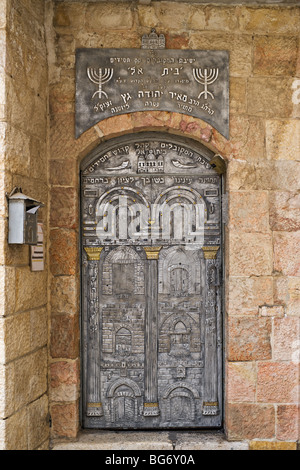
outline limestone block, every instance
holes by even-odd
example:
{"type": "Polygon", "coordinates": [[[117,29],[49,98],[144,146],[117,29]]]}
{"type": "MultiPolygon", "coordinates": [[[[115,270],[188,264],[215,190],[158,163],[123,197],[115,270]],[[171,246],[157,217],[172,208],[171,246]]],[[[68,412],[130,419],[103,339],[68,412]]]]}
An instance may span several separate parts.
{"type": "Polygon", "coordinates": [[[235,158],[248,161],[259,161],[263,159],[265,155],[264,140],[265,129],[263,119],[255,117],[250,117],[246,115],[238,115],[234,114],[231,116],[230,129],[230,140],[220,139],[220,134],[217,134],[214,129],[211,142],[222,154],[227,156],[228,160],[235,158]]]}
{"type": "Polygon", "coordinates": [[[15,362],[15,404],[16,410],[33,401],[45,393],[47,389],[47,348],[42,348],[20,359],[15,362]]]}
{"type": "Polygon", "coordinates": [[[205,30],[223,31],[227,31],[231,32],[237,30],[239,25],[238,18],[238,9],[234,6],[221,6],[208,6],[205,10],[205,20],[206,18],[205,30]]]}
{"type": "Polygon", "coordinates": [[[270,234],[233,232],[232,232],[230,235],[229,244],[229,271],[231,276],[249,276],[253,275],[260,276],[267,276],[271,274],[273,266],[272,261],[272,239],[270,234]]]}
{"type": "Polygon", "coordinates": [[[300,171],[300,166],[299,162],[287,161],[265,161],[258,164],[256,168],[256,184],[257,189],[282,190],[286,190],[287,188],[291,191],[295,191],[299,189],[300,171]]]}
{"type": "MultiPolygon", "coordinates": [[[[179,115],[179,120],[177,114],[178,113],[171,113],[170,122],[169,120],[171,126],[176,128],[177,124],[179,126],[179,130],[187,135],[190,135],[196,139],[208,143],[211,141],[214,129],[209,124],[202,120],[189,116],[183,114],[179,115]]],[[[221,143],[225,140],[222,135],[218,133],[221,138],[221,143]]]]}
{"type": "Polygon", "coordinates": [[[247,77],[252,74],[252,39],[250,35],[236,34],[232,34],[228,32],[214,32],[206,31],[205,28],[198,28],[205,30],[200,32],[191,32],[190,37],[190,45],[191,49],[210,50],[225,50],[229,51],[229,64],[230,76],[236,76],[247,77]]]}
{"type": "Polygon", "coordinates": [[[166,33],[165,36],[166,45],[166,49],[189,49],[189,34],[187,33],[176,34],[174,33],[166,33]]]}
{"type": "MultiPolygon", "coordinates": [[[[34,8],[32,3],[30,11],[23,4],[16,0],[13,0],[9,13],[10,29],[10,42],[14,41],[14,45],[24,43],[24,38],[26,38],[26,46],[32,51],[45,55],[46,51],[43,22],[41,18],[37,18],[31,13],[34,8]]],[[[39,4],[41,0],[38,0],[37,4],[39,4]]]]}
{"type": "Polygon", "coordinates": [[[299,277],[297,278],[289,278],[288,281],[288,301],[286,311],[287,315],[295,315],[300,316],[300,279],[299,277]]]}
{"type": "Polygon", "coordinates": [[[297,54],[297,37],[275,36],[256,36],[254,39],[254,61],[253,70],[255,75],[270,76],[295,76],[298,52],[297,54]]]}
{"type": "Polygon", "coordinates": [[[101,134],[105,136],[115,136],[120,135],[125,132],[132,130],[133,125],[132,122],[132,114],[123,114],[125,115],[114,116],[103,121],[100,121],[95,128],[100,130],[101,134]]]}
{"type": "Polygon", "coordinates": [[[227,366],[227,398],[229,402],[255,402],[256,384],[256,368],[254,363],[236,362],[230,362],[227,366]]]}
{"type": "Polygon", "coordinates": [[[75,67],[75,44],[76,42],[73,34],[67,34],[69,33],[64,34],[60,33],[56,38],[56,60],[55,65],[60,68],[60,72],[57,77],[59,82],[62,73],[70,73],[75,67]]]}
{"type": "Polygon", "coordinates": [[[247,317],[229,317],[228,322],[228,361],[241,361],[264,360],[271,359],[271,319],[267,318],[247,317]]]}
{"type": "Polygon", "coordinates": [[[138,20],[140,25],[149,28],[154,28],[158,26],[159,21],[157,17],[155,9],[153,4],[147,5],[138,4],[137,7],[137,12],[138,20]]]}
{"type": "Polygon", "coordinates": [[[246,79],[243,77],[231,77],[230,82],[230,113],[242,114],[246,112],[246,79]]]}
{"type": "Polygon", "coordinates": [[[4,235],[2,239],[3,241],[2,250],[0,247],[0,259],[4,254],[5,263],[3,263],[11,266],[15,265],[24,266],[24,267],[29,265],[29,249],[28,245],[8,244],[8,219],[6,219],[3,227],[2,222],[4,221],[0,219],[0,232],[4,235]]]}
{"type": "Polygon", "coordinates": [[[51,281],[51,309],[54,314],[62,313],[71,314],[76,314],[78,309],[78,284],[77,279],[73,276],[60,276],[56,277],[53,277],[51,281]]]}
{"type": "Polygon", "coordinates": [[[93,128],[89,129],[76,140],[74,133],[75,124],[74,119],[74,113],[70,114],[56,114],[51,116],[50,129],[50,135],[51,159],[56,159],[60,160],[65,158],[76,159],[80,153],[84,151],[85,155],[100,142],[99,136],[93,128]]]}
{"type": "Polygon", "coordinates": [[[47,65],[46,55],[41,55],[37,54],[34,50],[28,50],[26,56],[26,74],[27,78],[28,88],[32,90],[35,95],[42,99],[45,106],[47,106],[47,102],[48,96],[47,97],[48,89],[48,77],[47,73],[48,69],[48,63],[47,65]]]}
{"type": "Polygon", "coordinates": [[[297,443],[295,442],[287,442],[265,441],[259,441],[255,440],[250,442],[249,446],[249,450],[254,450],[256,451],[261,450],[265,451],[268,450],[277,451],[275,450],[284,451],[293,450],[297,450],[297,443]]]}
{"type": "MultiPolygon", "coordinates": [[[[0,147],[1,155],[5,155],[6,151],[7,137],[7,123],[5,122],[0,122],[0,147]]],[[[5,160],[3,159],[1,159],[0,166],[0,170],[3,171],[6,169],[5,166],[5,160]]]]}
{"type": "Polygon", "coordinates": [[[228,187],[229,190],[269,190],[273,191],[278,190],[285,191],[288,187],[290,191],[298,191],[299,187],[300,173],[300,166],[298,162],[290,161],[267,161],[269,160],[259,161],[256,163],[237,160],[231,160],[228,165],[227,177],[228,187]]]}
{"type": "Polygon", "coordinates": [[[79,388],[80,380],[79,361],[68,362],[64,361],[62,362],[56,362],[50,365],[50,396],[52,402],[72,402],[76,401],[79,397],[79,388]]]}
{"type": "Polygon", "coordinates": [[[28,432],[28,418],[27,411],[26,407],[24,407],[4,421],[0,421],[0,448],[7,451],[28,450],[27,442],[28,432]],[[5,425],[1,426],[1,424],[2,423],[5,425]]]}
{"type": "Polygon", "coordinates": [[[278,34],[284,33],[297,35],[299,33],[300,15],[299,7],[293,6],[287,8],[283,7],[274,7],[242,7],[239,21],[241,30],[263,34],[269,34],[273,33],[278,34]]]}
{"type": "Polygon", "coordinates": [[[265,403],[297,403],[298,397],[299,375],[299,364],[284,362],[270,362],[259,362],[257,367],[257,401],[265,403]]]}
{"type": "Polygon", "coordinates": [[[228,404],[226,426],[228,438],[233,440],[240,439],[270,439],[274,438],[275,432],[275,413],[273,405],[262,405],[241,403],[243,404],[228,404]]]}
{"type": "Polygon", "coordinates": [[[12,86],[16,80],[16,82],[23,83],[27,83],[27,79],[25,71],[26,51],[26,44],[22,41],[16,38],[14,34],[10,34],[10,40],[8,41],[4,35],[4,30],[1,33],[1,42],[5,47],[1,52],[0,59],[0,63],[9,75],[8,78],[12,78],[7,83],[11,82],[12,86]],[[5,54],[5,50],[10,53],[5,54]],[[18,80],[22,80],[21,82],[18,80]]]}
{"type": "Polygon", "coordinates": [[[274,278],[273,282],[274,288],[274,304],[279,305],[283,305],[287,303],[288,301],[288,276],[279,275],[275,277],[274,278]]]}
{"type": "MultiPolygon", "coordinates": [[[[39,209],[39,219],[46,221],[46,215],[44,219],[43,217],[46,213],[48,198],[48,190],[47,181],[40,179],[34,179],[32,176],[28,177],[24,177],[17,174],[13,174],[12,177],[12,187],[21,187],[24,193],[37,200],[42,202],[46,206],[39,209]]],[[[46,228],[46,223],[44,225],[46,228]]]]}
{"type": "Polygon", "coordinates": [[[54,229],[50,231],[50,239],[51,243],[50,248],[50,267],[52,275],[73,275],[78,272],[78,256],[77,237],[76,233],[72,230],[58,229],[54,229]]]}
{"type": "Polygon", "coordinates": [[[35,93],[28,89],[25,94],[17,83],[12,86],[8,85],[8,101],[10,104],[10,122],[18,128],[42,140],[46,141],[47,110],[44,99],[35,95],[35,93]]]}
{"type": "Polygon", "coordinates": [[[229,195],[229,228],[233,230],[247,232],[267,232],[269,229],[269,216],[268,193],[265,191],[239,191],[237,192],[231,191],[229,195]]]}
{"type": "Polygon", "coordinates": [[[5,28],[7,21],[7,1],[5,0],[1,0],[0,3],[0,29],[5,28]]]}
{"type": "MultiPolygon", "coordinates": [[[[282,440],[280,441],[287,440],[294,440],[296,441],[299,437],[299,411],[300,413],[299,405],[278,405],[277,410],[277,426],[276,435],[277,439],[282,440]]],[[[297,444],[295,443],[285,443],[288,444],[297,444]]]]}
{"type": "Polygon", "coordinates": [[[36,95],[35,94],[32,98],[33,113],[30,117],[30,122],[28,125],[28,130],[32,135],[36,137],[42,141],[46,142],[47,136],[47,102],[44,95],[43,97],[36,95]]]}
{"type": "Polygon", "coordinates": [[[88,31],[100,31],[112,29],[117,30],[126,30],[132,28],[133,24],[133,14],[131,8],[128,7],[128,5],[120,3],[115,4],[115,3],[108,2],[102,3],[92,4],[87,5],[86,11],[85,28],[88,31]]]}
{"type": "Polygon", "coordinates": [[[54,185],[68,186],[75,187],[77,180],[79,171],[77,167],[77,162],[73,159],[66,159],[64,160],[51,160],[49,164],[50,166],[50,183],[54,185]]]}
{"type": "Polygon", "coordinates": [[[51,340],[50,349],[52,358],[63,358],[74,359],[78,357],[79,353],[79,325],[78,318],[73,315],[66,315],[63,314],[59,315],[52,316],[51,323],[51,340]]]}
{"type": "Polygon", "coordinates": [[[250,78],[248,82],[248,106],[247,110],[250,115],[263,116],[267,118],[287,118],[292,116],[293,109],[293,105],[291,97],[291,90],[292,80],[288,78],[260,77],[256,77],[254,78],[250,78]]]}
{"type": "Polygon", "coordinates": [[[82,27],[83,20],[85,13],[85,5],[68,3],[64,2],[65,3],[56,3],[54,6],[54,14],[53,23],[54,27],[64,28],[68,27],[71,29],[76,29],[82,27]]]}
{"type": "Polygon", "coordinates": [[[278,191],[274,192],[272,190],[269,194],[270,212],[270,226],[271,230],[276,231],[296,231],[300,229],[300,194],[294,192],[282,191],[278,191]]]}
{"type": "Polygon", "coordinates": [[[7,120],[6,119],[6,112],[7,108],[5,102],[6,104],[5,92],[6,94],[5,87],[5,78],[4,73],[3,71],[2,73],[0,69],[0,118],[3,121],[7,120]]]}
{"type": "Polygon", "coordinates": [[[274,232],[273,238],[274,242],[274,269],[288,276],[300,276],[300,268],[299,259],[296,253],[299,253],[300,239],[300,231],[295,232],[274,232]]]}
{"type": "MultiPolygon", "coordinates": [[[[5,29],[0,29],[0,44],[1,48],[0,55],[0,68],[3,81],[1,84],[1,104],[5,104],[5,74],[5,70],[7,63],[6,51],[7,45],[7,37],[5,29]]],[[[1,8],[0,11],[0,25],[2,20],[1,15],[1,8]]]]}
{"type": "Polygon", "coordinates": [[[300,363],[300,319],[295,317],[286,317],[282,318],[274,318],[273,335],[273,359],[276,361],[293,361],[293,363],[300,363]]]}
{"type": "Polygon", "coordinates": [[[67,404],[56,404],[51,406],[52,428],[52,437],[64,437],[75,438],[77,435],[79,427],[78,402],[67,404]]]}
{"type": "MultiPolygon", "coordinates": [[[[0,216],[4,216],[7,217],[8,213],[8,205],[6,195],[7,192],[11,191],[12,185],[12,177],[10,173],[9,172],[0,170],[0,216]]],[[[5,166],[5,162],[3,161],[2,163],[4,167],[5,166]]],[[[0,138],[0,143],[1,141],[1,136],[0,138]]],[[[1,164],[0,162],[0,166],[1,168],[1,164]]]]}
{"type": "Polygon", "coordinates": [[[47,421],[48,407],[48,399],[46,395],[44,395],[29,405],[28,410],[28,450],[34,450],[38,448],[43,442],[49,438],[49,426],[47,421]]]}
{"type": "Polygon", "coordinates": [[[281,120],[275,119],[266,121],[266,150],[268,159],[281,160],[299,160],[300,146],[300,121],[295,119],[289,119],[281,120]]]}
{"type": "Polygon", "coordinates": [[[48,316],[46,308],[34,310],[30,311],[30,321],[31,331],[30,346],[31,350],[37,349],[42,347],[46,345],[48,341],[48,316]]]}
{"type": "Polygon", "coordinates": [[[6,159],[6,168],[13,173],[17,173],[23,175],[29,176],[30,160],[30,136],[24,131],[12,125],[10,125],[7,130],[7,134],[6,159]]]}
{"type": "Polygon", "coordinates": [[[228,283],[228,293],[227,310],[229,315],[256,315],[258,311],[258,306],[264,304],[273,304],[273,282],[271,277],[254,276],[252,277],[231,277],[230,275],[228,283]]]}
{"type": "Polygon", "coordinates": [[[47,271],[36,272],[32,272],[29,267],[17,267],[16,270],[16,288],[15,292],[16,300],[16,311],[20,311],[25,310],[32,309],[36,307],[41,307],[47,303],[47,271]]]}
{"type": "Polygon", "coordinates": [[[0,319],[0,335],[2,346],[0,350],[0,362],[4,364],[26,354],[30,351],[30,311],[16,315],[0,319]]]}
{"type": "Polygon", "coordinates": [[[35,179],[47,182],[47,167],[48,153],[47,149],[46,142],[34,136],[31,136],[30,141],[30,176],[35,179]]]}
{"type": "MultiPolygon", "coordinates": [[[[213,451],[224,450],[248,450],[248,443],[245,441],[228,441],[222,433],[206,432],[202,434],[198,433],[182,433],[178,432],[176,435],[175,449],[176,451],[185,450],[200,450],[198,451],[207,450],[213,451]]],[[[158,449],[158,446],[153,448],[158,449]]],[[[172,439],[172,444],[174,442],[172,439]]],[[[158,445],[159,443],[155,444],[158,445]]]]}
{"type": "Polygon", "coordinates": [[[167,127],[170,119],[171,113],[164,111],[152,111],[148,112],[136,112],[131,115],[132,126],[134,130],[153,129],[161,127],[162,128],[167,127]]]}
{"type": "Polygon", "coordinates": [[[73,229],[78,226],[78,197],[77,190],[71,187],[67,187],[53,186],[50,193],[50,223],[51,227],[60,227],[64,228],[73,229]]]}
{"type": "Polygon", "coordinates": [[[8,265],[12,265],[28,266],[30,261],[29,260],[29,249],[28,245],[6,245],[5,249],[6,263],[8,265]]]}
{"type": "Polygon", "coordinates": [[[35,450],[40,451],[49,451],[49,439],[47,439],[47,440],[36,448],[35,450]]]}
{"type": "Polygon", "coordinates": [[[75,89],[75,83],[74,76],[62,75],[59,82],[51,85],[49,92],[49,105],[51,114],[60,113],[71,113],[74,111],[75,89]]]}
{"type": "Polygon", "coordinates": [[[84,32],[80,29],[74,32],[75,43],[75,47],[78,48],[86,47],[91,48],[141,48],[141,35],[138,31],[134,30],[106,30],[104,35],[94,31],[84,32]]]}
{"type": "Polygon", "coordinates": [[[4,266],[0,266],[0,316],[5,316],[14,313],[15,309],[15,269],[12,267],[4,266]]]}
{"type": "Polygon", "coordinates": [[[44,18],[44,12],[45,4],[44,0],[20,0],[21,2],[31,15],[32,14],[38,20],[42,23],[44,18]]]}
{"type": "MultiPolygon", "coordinates": [[[[4,119],[6,114],[6,76],[5,72],[6,62],[6,53],[5,55],[6,47],[6,35],[5,31],[0,29],[0,76],[1,80],[0,85],[0,97],[1,113],[0,115],[2,119],[4,119]]],[[[1,16],[0,17],[0,23],[1,21],[1,16]]],[[[1,11],[0,10],[0,15],[1,15],[1,11]]]]}
{"type": "Polygon", "coordinates": [[[274,302],[285,305],[285,311],[286,315],[291,316],[300,316],[300,277],[294,277],[280,276],[274,278],[274,302]]]}
{"type": "Polygon", "coordinates": [[[0,239],[2,242],[0,246],[0,265],[5,265],[5,254],[6,250],[7,230],[7,219],[1,216],[0,217],[0,239]]]}
{"type": "Polygon", "coordinates": [[[158,24],[161,29],[176,30],[177,32],[180,30],[185,30],[189,20],[190,14],[190,6],[186,3],[182,4],[180,3],[176,4],[176,8],[171,2],[163,2],[156,2],[153,4],[155,13],[158,20],[158,24]]]}
{"type": "Polygon", "coordinates": [[[14,406],[15,392],[14,388],[15,378],[15,373],[14,362],[6,365],[0,364],[0,385],[1,383],[0,392],[0,419],[4,419],[13,414],[15,408],[14,406]]]}

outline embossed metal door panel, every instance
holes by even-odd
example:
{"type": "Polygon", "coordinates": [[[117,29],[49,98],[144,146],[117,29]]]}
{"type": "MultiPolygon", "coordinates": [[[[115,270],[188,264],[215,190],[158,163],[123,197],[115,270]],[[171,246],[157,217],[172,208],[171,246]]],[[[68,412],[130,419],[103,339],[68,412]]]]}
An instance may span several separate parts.
{"type": "Polygon", "coordinates": [[[84,427],[99,429],[163,429],[220,427],[222,423],[222,233],[221,207],[222,178],[209,163],[212,155],[206,148],[181,138],[157,133],[142,133],[117,139],[101,146],[83,161],[81,172],[82,313],[82,374],[83,378],[82,399],[82,422],[84,427]]]}

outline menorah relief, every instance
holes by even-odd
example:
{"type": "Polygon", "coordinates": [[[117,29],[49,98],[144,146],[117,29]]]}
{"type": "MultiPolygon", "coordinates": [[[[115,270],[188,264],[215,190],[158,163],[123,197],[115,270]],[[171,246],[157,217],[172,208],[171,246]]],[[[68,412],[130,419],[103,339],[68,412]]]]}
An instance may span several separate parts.
{"type": "Polygon", "coordinates": [[[87,74],[90,81],[98,85],[98,90],[93,94],[92,98],[94,98],[94,96],[98,94],[99,99],[104,95],[107,99],[108,97],[107,93],[102,90],[102,86],[107,83],[112,79],[113,75],[113,69],[111,68],[103,68],[105,69],[99,68],[98,70],[88,66],[87,70],[87,74]]]}
{"type": "Polygon", "coordinates": [[[214,98],[214,94],[207,90],[208,85],[210,85],[216,81],[218,77],[219,72],[218,68],[207,69],[206,67],[202,72],[202,68],[194,68],[193,71],[193,75],[195,80],[202,85],[204,85],[204,90],[198,95],[198,99],[200,99],[203,94],[205,99],[207,99],[209,94],[213,100],[214,98]]]}

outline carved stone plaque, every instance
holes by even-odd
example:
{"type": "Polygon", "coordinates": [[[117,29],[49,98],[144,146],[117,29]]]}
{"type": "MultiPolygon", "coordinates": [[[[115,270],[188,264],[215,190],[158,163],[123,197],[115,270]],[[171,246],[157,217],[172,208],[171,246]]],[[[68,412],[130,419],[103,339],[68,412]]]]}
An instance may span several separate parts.
{"type": "Polygon", "coordinates": [[[158,110],[182,113],[204,120],[215,128],[228,139],[229,135],[229,55],[227,51],[175,50],[169,50],[161,49],[78,49],[76,53],[76,138],[99,121],[115,115],[140,111],[158,110]]]}
{"type": "Polygon", "coordinates": [[[222,324],[221,320],[222,226],[221,214],[222,178],[210,165],[211,153],[202,146],[178,137],[156,133],[142,133],[116,139],[102,145],[86,158],[81,168],[82,300],[83,388],[83,424],[85,428],[114,429],[163,429],[220,427],[222,422],[222,324]]]}

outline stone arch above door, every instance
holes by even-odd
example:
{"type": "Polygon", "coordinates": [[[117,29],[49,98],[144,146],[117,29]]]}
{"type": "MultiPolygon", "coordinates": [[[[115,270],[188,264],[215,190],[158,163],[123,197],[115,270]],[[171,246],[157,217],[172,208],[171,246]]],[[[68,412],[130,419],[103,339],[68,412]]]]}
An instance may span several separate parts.
{"type": "Polygon", "coordinates": [[[83,134],[76,140],[74,135],[72,122],[63,122],[62,124],[72,131],[72,139],[65,143],[67,147],[71,146],[77,149],[77,154],[80,160],[86,156],[93,146],[98,145],[102,141],[121,136],[127,134],[148,131],[152,131],[165,132],[178,135],[192,139],[203,144],[214,152],[222,155],[225,159],[235,153],[235,148],[232,143],[223,137],[219,132],[206,122],[200,119],[179,113],[162,111],[151,111],[147,112],[139,112],[111,117],[98,123],[83,134]]]}

